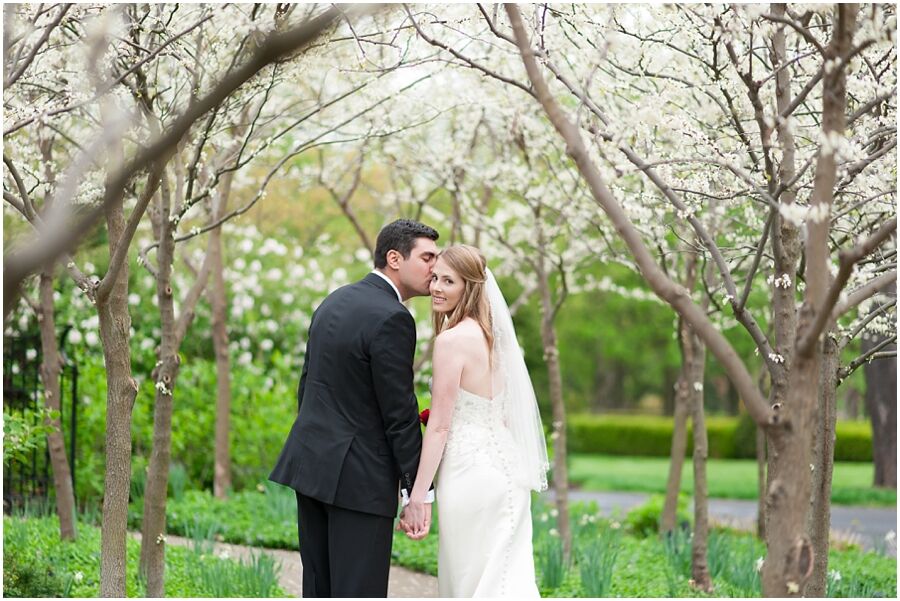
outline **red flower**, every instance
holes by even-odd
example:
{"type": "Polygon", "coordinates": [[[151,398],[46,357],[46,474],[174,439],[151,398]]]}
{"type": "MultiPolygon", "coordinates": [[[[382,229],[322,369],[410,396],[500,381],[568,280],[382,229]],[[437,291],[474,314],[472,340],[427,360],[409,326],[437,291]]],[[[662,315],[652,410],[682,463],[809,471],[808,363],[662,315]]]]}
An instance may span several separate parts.
{"type": "Polygon", "coordinates": [[[430,410],[426,407],[419,415],[419,419],[420,423],[427,426],[428,418],[429,420],[430,410]]]}

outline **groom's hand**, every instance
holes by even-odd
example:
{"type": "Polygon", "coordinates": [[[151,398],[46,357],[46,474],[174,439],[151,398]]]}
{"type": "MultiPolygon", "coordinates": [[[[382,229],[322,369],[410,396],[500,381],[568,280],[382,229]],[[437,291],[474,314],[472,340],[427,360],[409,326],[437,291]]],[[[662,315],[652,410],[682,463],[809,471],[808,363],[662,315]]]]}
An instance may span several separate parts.
{"type": "Polygon", "coordinates": [[[429,533],[431,524],[432,504],[419,502],[417,503],[411,502],[404,510],[405,516],[401,516],[401,521],[405,521],[407,526],[405,530],[408,537],[413,540],[421,540],[429,533]]]}
{"type": "Polygon", "coordinates": [[[430,527],[431,509],[430,504],[426,504],[420,501],[410,501],[403,510],[401,514],[401,526],[406,531],[407,536],[415,540],[419,540],[426,535],[430,527]]]}

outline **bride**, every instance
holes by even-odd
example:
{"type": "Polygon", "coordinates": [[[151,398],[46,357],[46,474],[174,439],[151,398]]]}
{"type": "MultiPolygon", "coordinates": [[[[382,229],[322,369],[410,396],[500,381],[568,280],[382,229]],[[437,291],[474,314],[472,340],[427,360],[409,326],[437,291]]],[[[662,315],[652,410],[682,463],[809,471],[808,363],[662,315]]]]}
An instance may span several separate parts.
{"type": "MultiPolygon", "coordinates": [[[[530,491],[547,489],[548,458],[538,407],[506,303],[478,248],[456,244],[442,251],[435,265],[430,289],[436,338],[434,343],[432,401],[416,479],[403,517],[409,519],[424,512],[423,501],[434,480],[440,523],[438,577],[440,597],[538,597],[533,559],[530,491]]],[[[411,531],[403,524],[410,538],[424,538],[429,528],[411,531]]]]}

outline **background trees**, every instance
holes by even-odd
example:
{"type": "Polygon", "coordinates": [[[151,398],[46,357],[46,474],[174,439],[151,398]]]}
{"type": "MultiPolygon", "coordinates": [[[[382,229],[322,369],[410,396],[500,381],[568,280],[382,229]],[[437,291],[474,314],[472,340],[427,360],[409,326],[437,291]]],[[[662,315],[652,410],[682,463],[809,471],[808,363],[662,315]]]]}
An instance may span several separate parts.
{"type": "MultiPolygon", "coordinates": [[[[466,242],[482,247],[508,296],[553,443],[559,531],[567,542],[566,413],[603,410],[685,413],[674,392],[695,393],[694,432],[706,411],[750,414],[768,435],[769,555],[765,575],[768,594],[797,594],[809,576],[808,594],[823,592],[834,428],[845,388],[864,389],[876,439],[876,484],[894,486],[891,361],[895,361],[896,29],[894,7],[712,6],[539,6],[522,9],[521,26],[499,6],[408,6],[349,16],[325,7],[141,5],[122,7],[67,6],[5,8],[5,331],[27,330],[40,291],[47,405],[53,408],[53,321],[72,324],[89,391],[107,396],[107,408],[85,412],[86,428],[104,442],[80,459],[95,471],[68,497],[59,435],[51,442],[61,518],[75,500],[104,499],[104,595],[124,591],[118,578],[129,496],[142,498],[147,594],[161,594],[167,489],[182,478],[222,496],[259,484],[283,437],[310,312],[328,292],[368,271],[372,240],[382,224],[399,216],[419,218],[441,229],[443,243],[466,242]],[[53,281],[55,260],[68,275],[53,281]]],[[[428,305],[420,299],[410,305],[421,327],[417,381],[424,402],[429,374],[428,305]]]]}

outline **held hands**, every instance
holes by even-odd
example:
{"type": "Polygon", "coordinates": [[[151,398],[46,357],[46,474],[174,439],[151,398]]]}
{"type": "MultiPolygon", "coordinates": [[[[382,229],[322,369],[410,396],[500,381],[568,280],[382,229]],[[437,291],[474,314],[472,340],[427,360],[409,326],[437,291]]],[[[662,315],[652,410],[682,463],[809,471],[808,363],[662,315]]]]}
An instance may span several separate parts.
{"type": "Polygon", "coordinates": [[[411,501],[401,512],[397,530],[403,530],[410,539],[417,540],[423,539],[430,532],[432,505],[421,501],[411,501]]]}

